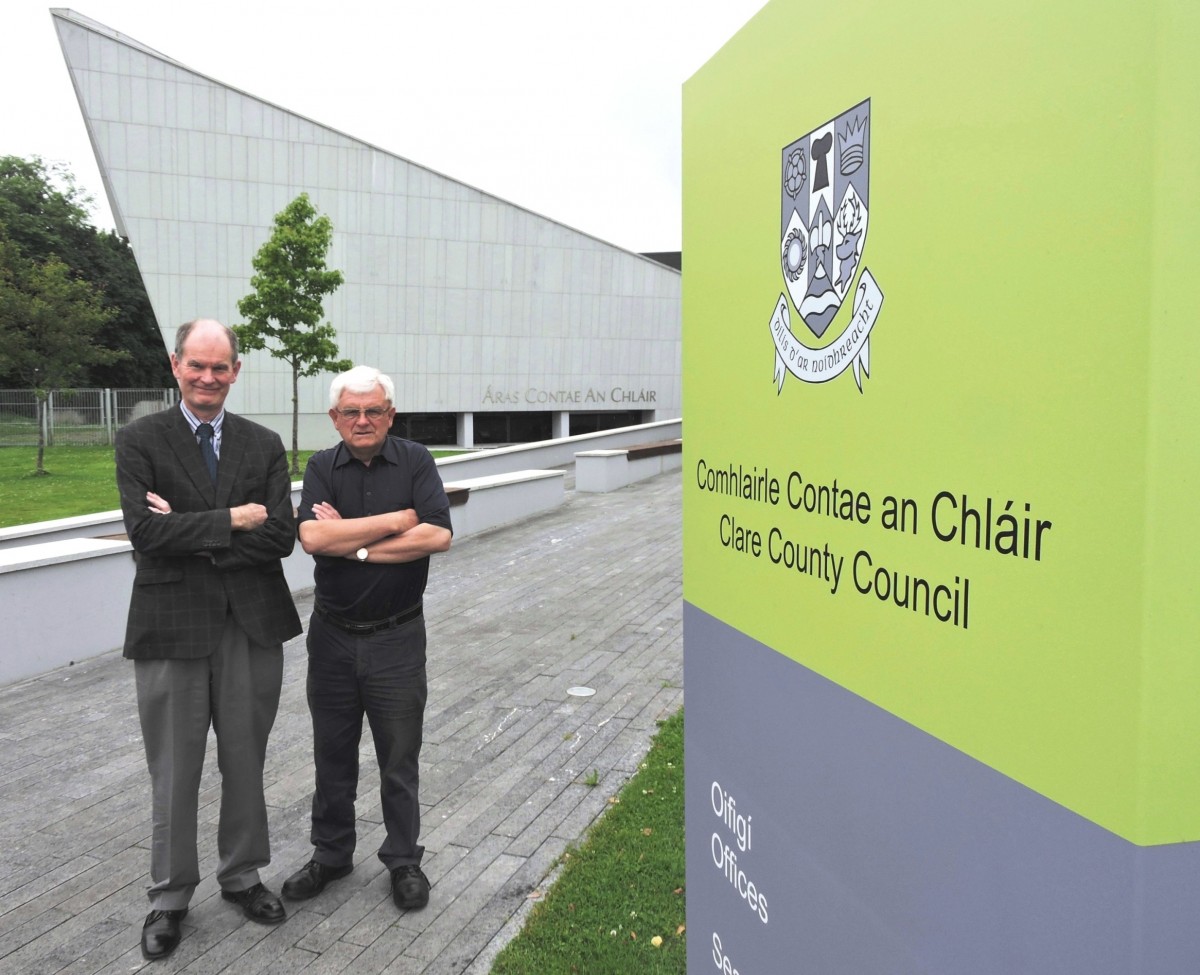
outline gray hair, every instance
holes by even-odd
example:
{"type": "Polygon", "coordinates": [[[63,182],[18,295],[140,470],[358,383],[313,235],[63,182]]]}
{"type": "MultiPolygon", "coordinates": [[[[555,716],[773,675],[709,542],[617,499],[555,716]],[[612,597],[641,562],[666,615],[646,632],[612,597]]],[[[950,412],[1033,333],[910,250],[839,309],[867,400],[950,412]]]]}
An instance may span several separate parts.
{"type": "Polygon", "coordinates": [[[181,359],[186,341],[194,327],[202,323],[209,323],[217,325],[223,330],[229,343],[231,351],[231,362],[237,363],[239,353],[239,345],[236,333],[229,327],[214,319],[195,319],[179,326],[176,332],[174,352],[177,359],[181,359]]]}
{"type": "Polygon", "coordinates": [[[352,368],[335,377],[330,386],[330,404],[332,409],[337,407],[343,392],[363,394],[372,392],[377,386],[381,388],[389,405],[394,405],[395,389],[392,380],[376,368],[361,365],[352,368]]]}

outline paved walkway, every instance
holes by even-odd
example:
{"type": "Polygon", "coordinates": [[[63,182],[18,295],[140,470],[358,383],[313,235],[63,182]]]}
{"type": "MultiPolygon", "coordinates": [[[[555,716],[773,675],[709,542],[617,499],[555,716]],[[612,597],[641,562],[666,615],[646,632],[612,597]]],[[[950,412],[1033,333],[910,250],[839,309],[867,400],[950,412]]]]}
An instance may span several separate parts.
{"type": "MultiPolygon", "coordinates": [[[[387,873],[374,855],[383,835],[370,730],[364,732],[357,869],[311,901],[290,905],[287,923],[271,928],[251,923],[221,898],[213,877],[219,784],[212,747],[201,787],[201,883],[193,900],[179,949],[165,962],[143,963],[138,946],[147,903],[150,795],[129,664],[115,652],[0,690],[0,973],[126,973],[136,971],[203,973],[338,973],[487,973],[498,949],[514,935],[565,847],[582,836],[643,758],[657,721],[682,706],[681,477],[671,473],[607,494],[568,494],[566,504],[554,512],[460,541],[434,561],[426,604],[430,685],[422,766],[424,867],[433,885],[429,907],[403,914],[392,905],[387,873]],[[596,688],[592,698],[570,697],[566,691],[577,684],[596,688]],[[598,787],[583,784],[592,769],[599,773],[598,787]]],[[[274,854],[263,880],[277,893],[284,879],[309,859],[308,815],[313,776],[309,719],[304,697],[305,653],[302,637],[286,645],[282,703],[268,751],[266,782],[274,854]]],[[[302,619],[311,612],[311,592],[299,598],[302,619]]]]}

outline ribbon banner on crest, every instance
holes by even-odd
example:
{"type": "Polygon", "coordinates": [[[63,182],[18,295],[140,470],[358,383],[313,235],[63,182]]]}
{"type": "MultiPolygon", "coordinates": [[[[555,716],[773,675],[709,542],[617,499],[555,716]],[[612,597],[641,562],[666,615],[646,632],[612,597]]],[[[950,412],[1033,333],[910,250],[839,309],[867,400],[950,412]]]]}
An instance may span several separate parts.
{"type": "Polygon", "coordinates": [[[777,386],[777,392],[781,392],[787,372],[808,383],[824,383],[836,378],[848,368],[852,368],[854,380],[862,393],[862,373],[870,373],[869,338],[878,316],[884,297],[869,270],[864,267],[855,294],[851,321],[835,342],[823,348],[810,348],[799,340],[791,330],[791,319],[787,296],[781,292],[769,322],[775,351],[774,380],[777,386]]]}

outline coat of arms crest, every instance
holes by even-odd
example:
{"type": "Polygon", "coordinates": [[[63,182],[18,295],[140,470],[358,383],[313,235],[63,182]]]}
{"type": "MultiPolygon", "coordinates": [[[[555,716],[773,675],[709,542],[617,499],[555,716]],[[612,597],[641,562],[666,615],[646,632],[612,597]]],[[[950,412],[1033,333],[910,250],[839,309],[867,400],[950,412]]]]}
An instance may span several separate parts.
{"type": "Polygon", "coordinates": [[[869,337],[883,297],[869,271],[861,267],[869,219],[870,105],[869,98],[783,148],[780,185],[781,202],[780,263],[786,294],[780,294],[770,325],[776,350],[775,380],[781,392],[787,371],[807,382],[827,382],[851,366],[861,393],[863,372],[869,373],[869,337]],[[853,312],[844,330],[828,345],[812,349],[792,332],[788,298],[815,341],[823,338],[853,290],[853,312]]]}

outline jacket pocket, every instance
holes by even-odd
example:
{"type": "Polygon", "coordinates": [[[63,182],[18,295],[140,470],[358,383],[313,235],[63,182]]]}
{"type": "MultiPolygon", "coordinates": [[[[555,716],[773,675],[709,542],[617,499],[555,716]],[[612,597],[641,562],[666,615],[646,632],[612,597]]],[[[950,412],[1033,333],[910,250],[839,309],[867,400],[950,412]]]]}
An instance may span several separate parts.
{"type": "Polygon", "coordinates": [[[177,582],[183,579],[183,571],[179,568],[155,567],[157,568],[139,568],[135,575],[135,585],[151,585],[177,582]]]}

